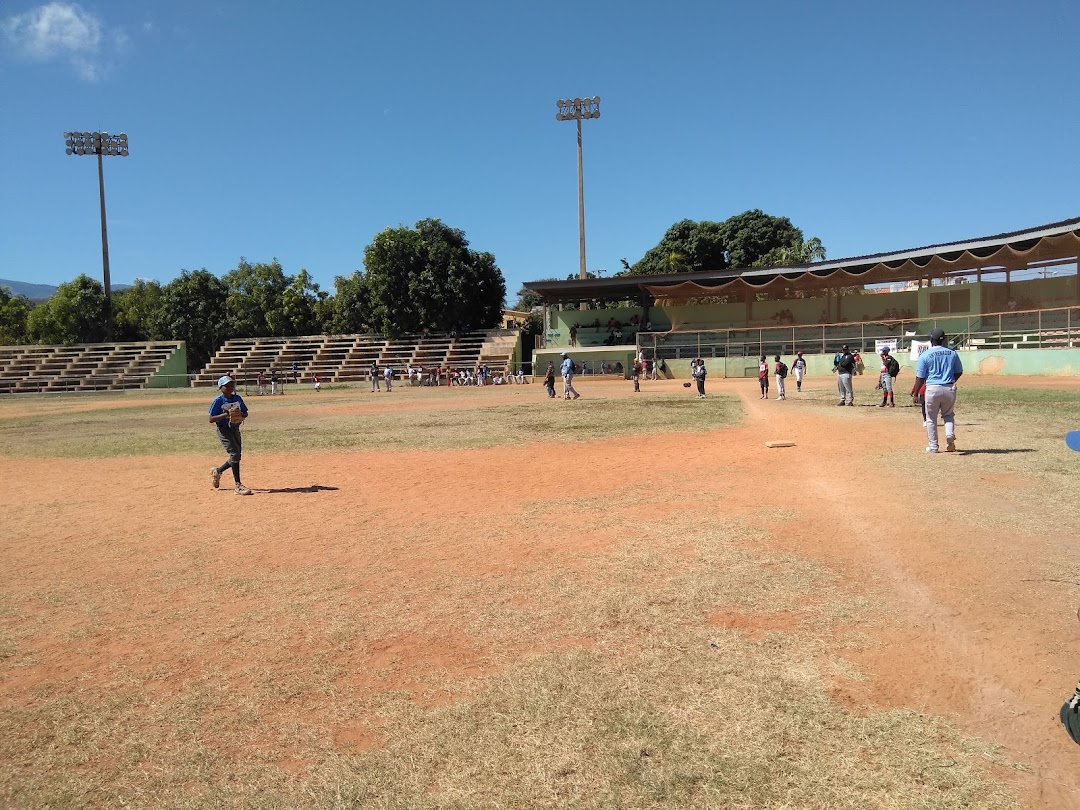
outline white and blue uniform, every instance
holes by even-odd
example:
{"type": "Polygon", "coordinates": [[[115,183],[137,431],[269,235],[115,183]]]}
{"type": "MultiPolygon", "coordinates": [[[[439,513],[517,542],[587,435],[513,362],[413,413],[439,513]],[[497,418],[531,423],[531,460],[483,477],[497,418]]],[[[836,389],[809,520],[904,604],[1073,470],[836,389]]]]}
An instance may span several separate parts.
{"type": "Polygon", "coordinates": [[[926,381],[925,407],[926,413],[926,428],[928,439],[927,452],[938,452],[938,440],[937,419],[940,412],[944,421],[947,449],[953,450],[955,441],[955,429],[954,410],[956,398],[956,381],[963,372],[962,362],[957,352],[945,345],[935,345],[921,354],[917,362],[916,376],[926,381]]]}
{"type": "Polygon", "coordinates": [[[579,397],[578,392],[573,388],[572,381],[574,374],[574,365],[572,360],[568,357],[564,357],[561,366],[561,372],[564,383],[564,391],[563,395],[564,399],[571,399],[571,395],[575,399],[579,397]]]}

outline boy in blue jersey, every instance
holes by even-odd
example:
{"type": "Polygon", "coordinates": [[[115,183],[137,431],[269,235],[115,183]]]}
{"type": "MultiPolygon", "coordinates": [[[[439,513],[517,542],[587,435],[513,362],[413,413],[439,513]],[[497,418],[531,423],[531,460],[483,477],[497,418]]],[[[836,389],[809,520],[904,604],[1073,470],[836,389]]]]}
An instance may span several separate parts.
{"type": "Polygon", "coordinates": [[[230,376],[223,376],[218,380],[219,394],[213,401],[209,410],[209,421],[216,426],[219,440],[228,454],[228,460],[220,466],[212,468],[211,481],[214,488],[219,488],[221,475],[227,469],[231,468],[235,484],[235,492],[240,495],[249,495],[253,492],[243,484],[240,475],[240,466],[242,447],[240,426],[248,414],[248,409],[242,398],[235,391],[235,382],[230,376]]]}
{"type": "Polygon", "coordinates": [[[958,353],[946,345],[946,335],[942,329],[934,329],[930,335],[931,347],[920,355],[916,367],[916,377],[913,394],[925,384],[925,423],[928,440],[927,453],[938,453],[938,432],[937,419],[940,412],[945,424],[946,452],[953,452],[956,448],[954,409],[956,398],[956,381],[963,375],[963,368],[958,353]]]}

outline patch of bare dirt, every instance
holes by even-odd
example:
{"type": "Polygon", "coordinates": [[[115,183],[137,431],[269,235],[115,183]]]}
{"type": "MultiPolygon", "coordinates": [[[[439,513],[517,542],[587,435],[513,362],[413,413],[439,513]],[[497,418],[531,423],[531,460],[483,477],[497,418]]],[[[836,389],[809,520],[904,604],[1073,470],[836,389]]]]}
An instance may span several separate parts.
{"type": "MultiPolygon", "coordinates": [[[[908,409],[819,409],[797,401],[759,401],[755,380],[709,380],[708,391],[735,392],[749,413],[745,425],[706,434],[649,437],[620,437],[589,443],[430,453],[417,451],[270,455],[245,447],[245,480],[267,491],[243,498],[209,488],[205,467],[220,455],[209,437],[206,462],[174,457],[97,460],[22,460],[0,489],[6,505],[0,588],[10,601],[40,613],[41,634],[27,641],[33,663],[4,674],[0,698],[16,705],[41,684],[86,682],[121,665],[141,674],[163,669],[161,688],[208,660],[227,661],[230,650],[258,651],[261,639],[239,635],[232,621],[253,609],[244,589],[280,589],[282,600],[302,598],[286,575],[290,570],[342,571],[341,603],[323,607],[345,623],[378,605],[380,594],[409,593],[410,584],[452,575],[477,580],[511,570],[588,564],[588,556],[609,549],[619,539],[603,526],[582,526],[560,512],[538,512],[529,534],[509,530],[495,543],[475,523],[566,499],[609,499],[616,482],[588,471],[618,469],[618,487],[654,487],[657,480],[685,480],[716,494],[715,519],[735,518],[768,528],[780,548],[825,562],[890,618],[870,629],[877,642],[849,652],[863,679],[836,678],[831,694],[850,707],[897,706],[943,715],[971,734],[995,742],[1023,766],[1012,774],[1030,808],[1080,808],[1077,750],[1058,725],[1057,710],[1080,674],[1080,628],[1074,615],[1078,592],[1042,583],[1047,568],[1078,566],[1077,552],[1061,539],[990,530],[964,517],[970,503],[991,511],[1002,488],[1032,487],[1032,482],[1017,472],[965,471],[965,457],[922,457],[921,425],[908,409]],[[198,578],[203,570],[227,572],[236,589],[205,605],[198,578]],[[896,459],[923,474],[897,477],[896,459]],[[794,448],[767,449],[766,440],[794,440],[794,448]]],[[[495,671],[499,658],[450,624],[366,640],[355,657],[335,656],[338,688],[411,690],[419,701],[453,700],[430,688],[441,672],[478,678],[495,671]]],[[[323,718],[340,750],[361,751],[378,745],[378,730],[368,718],[323,718]]],[[[781,613],[760,618],[720,611],[707,619],[717,626],[753,635],[790,628],[796,617],[781,613]]],[[[443,401],[382,394],[377,402],[361,390],[354,403],[317,406],[332,409],[456,407],[454,390],[443,401]]],[[[1010,378],[964,380],[969,385],[1023,384],[1041,388],[1078,388],[1080,380],[1010,378]]],[[[502,656],[568,643],[554,638],[506,639],[502,656]]],[[[632,396],[629,383],[583,379],[580,392],[632,396]]],[[[296,656],[334,650],[330,641],[304,638],[298,618],[296,656]]],[[[644,393],[683,391],[678,380],[644,384],[644,393]]],[[[492,389],[490,404],[514,401],[521,391],[492,389]]],[[[832,388],[832,379],[809,379],[806,394],[832,388]]],[[[280,762],[291,773],[302,773],[307,762],[280,762]]],[[[684,509],[679,492],[672,491],[670,509],[684,509]]],[[[1075,538],[1078,526],[1061,525],[1062,536],[1075,538]]],[[[527,390],[543,398],[541,384],[527,390]]]]}

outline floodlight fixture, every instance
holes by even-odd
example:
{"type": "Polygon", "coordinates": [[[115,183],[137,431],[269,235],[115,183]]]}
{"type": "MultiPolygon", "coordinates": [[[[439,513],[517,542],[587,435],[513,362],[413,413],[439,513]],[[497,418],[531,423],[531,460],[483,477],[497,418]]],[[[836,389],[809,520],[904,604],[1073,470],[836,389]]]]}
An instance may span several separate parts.
{"type": "Polygon", "coordinates": [[[96,155],[98,166],[100,217],[101,223],[103,276],[105,299],[105,334],[107,341],[112,339],[112,314],[111,285],[107,233],[105,198],[102,156],[116,156],[127,157],[129,154],[127,134],[111,135],[107,132],[64,132],[65,152],[69,155],[96,155]]]}
{"type": "Polygon", "coordinates": [[[584,213],[582,146],[582,140],[581,119],[600,118],[600,98],[596,96],[591,98],[558,99],[557,104],[558,111],[556,117],[556,121],[566,121],[573,120],[577,122],[578,191],[579,249],[579,278],[583,279],[587,278],[586,263],[584,213]]]}

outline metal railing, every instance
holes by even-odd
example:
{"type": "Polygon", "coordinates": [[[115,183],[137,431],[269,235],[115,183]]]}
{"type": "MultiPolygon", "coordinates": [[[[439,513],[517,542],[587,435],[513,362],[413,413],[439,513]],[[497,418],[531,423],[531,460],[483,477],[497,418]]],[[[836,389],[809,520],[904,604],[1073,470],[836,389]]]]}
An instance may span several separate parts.
{"type": "Polygon", "coordinates": [[[895,341],[897,351],[907,351],[912,340],[925,340],[933,329],[942,327],[950,337],[950,344],[958,349],[1080,348],[1080,307],[1059,308],[978,314],[945,314],[927,318],[870,322],[659,332],[642,332],[637,335],[636,346],[657,359],[689,359],[693,357],[730,357],[789,356],[799,351],[810,354],[830,354],[844,344],[863,353],[873,352],[878,340],[895,341]]]}

